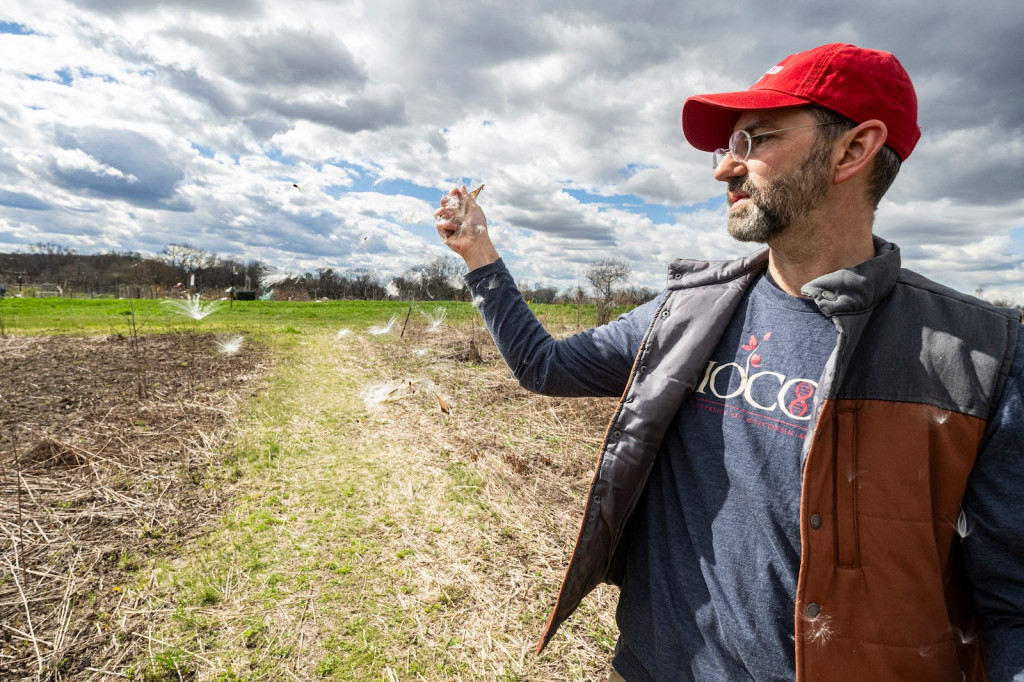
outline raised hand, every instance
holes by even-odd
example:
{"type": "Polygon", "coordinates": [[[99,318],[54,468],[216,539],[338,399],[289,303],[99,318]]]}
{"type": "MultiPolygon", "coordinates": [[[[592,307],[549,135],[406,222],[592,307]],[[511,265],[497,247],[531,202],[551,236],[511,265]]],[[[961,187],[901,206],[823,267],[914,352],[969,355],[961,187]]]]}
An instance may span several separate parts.
{"type": "Polygon", "coordinates": [[[442,198],[440,203],[441,208],[434,213],[439,238],[463,258],[471,270],[496,261],[499,257],[489,237],[485,214],[475,200],[484,185],[471,192],[464,187],[452,189],[450,193],[442,198]]]}

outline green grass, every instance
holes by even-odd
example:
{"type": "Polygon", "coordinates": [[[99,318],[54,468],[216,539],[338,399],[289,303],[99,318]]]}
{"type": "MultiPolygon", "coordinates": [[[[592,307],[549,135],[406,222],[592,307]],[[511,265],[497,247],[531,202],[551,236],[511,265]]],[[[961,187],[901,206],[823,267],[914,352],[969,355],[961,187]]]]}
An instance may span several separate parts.
{"type": "MultiPolygon", "coordinates": [[[[323,302],[249,301],[219,302],[214,312],[201,320],[194,320],[177,312],[163,300],[139,299],[20,298],[6,297],[0,300],[0,315],[5,333],[19,335],[56,334],[115,334],[130,335],[132,320],[140,333],[159,333],[187,330],[218,332],[244,331],[249,334],[301,334],[346,327],[357,331],[384,324],[393,316],[397,316],[396,329],[400,330],[408,314],[411,322],[422,322],[439,307],[447,309],[446,323],[455,326],[468,325],[480,319],[472,303],[447,301],[331,301],[323,302]]],[[[577,319],[577,306],[568,304],[531,304],[538,317],[549,326],[575,326],[577,319]]],[[[578,313],[583,327],[593,324],[594,309],[593,305],[583,305],[578,313]]]]}

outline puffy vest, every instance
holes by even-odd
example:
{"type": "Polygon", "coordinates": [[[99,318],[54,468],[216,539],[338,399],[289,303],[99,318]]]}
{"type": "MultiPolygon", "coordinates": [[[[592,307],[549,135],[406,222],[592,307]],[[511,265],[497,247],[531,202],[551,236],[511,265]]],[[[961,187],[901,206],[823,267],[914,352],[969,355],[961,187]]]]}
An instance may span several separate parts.
{"type": "MultiPolygon", "coordinates": [[[[911,679],[937,681],[985,680],[984,658],[957,551],[960,506],[987,424],[995,410],[1012,361],[1021,313],[994,307],[901,269],[898,247],[876,238],[876,257],[854,268],[831,273],[806,284],[803,291],[837,327],[837,342],[821,378],[805,443],[800,520],[801,558],[794,616],[797,681],[911,679]]],[[[700,380],[703,369],[745,293],[767,266],[766,248],[746,259],[724,262],[677,261],[671,264],[667,292],[641,344],[627,386],[608,428],[590,490],[576,546],[538,650],[543,649],[561,624],[600,582],[620,583],[623,562],[618,542],[643,489],[664,436],[682,404],[700,380]]]]}

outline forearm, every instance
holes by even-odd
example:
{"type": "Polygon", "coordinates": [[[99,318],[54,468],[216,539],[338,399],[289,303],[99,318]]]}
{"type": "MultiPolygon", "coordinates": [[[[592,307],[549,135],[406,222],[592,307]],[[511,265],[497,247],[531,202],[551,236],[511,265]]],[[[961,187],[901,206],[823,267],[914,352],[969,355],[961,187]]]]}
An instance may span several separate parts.
{"type": "Polygon", "coordinates": [[[496,262],[501,258],[489,239],[488,240],[462,255],[467,267],[470,272],[491,264],[496,262]]]}
{"type": "Polygon", "coordinates": [[[547,332],[522,297],[510,273],[500,260],[470,272],[467,278],[474,300],[500,352],[521,385],[529,390],[548,395],[577,396],[618,396],[624,389],[635,354],[649,319],[645,320],[644,310],[632,317],[558,341],[547,332]]]}

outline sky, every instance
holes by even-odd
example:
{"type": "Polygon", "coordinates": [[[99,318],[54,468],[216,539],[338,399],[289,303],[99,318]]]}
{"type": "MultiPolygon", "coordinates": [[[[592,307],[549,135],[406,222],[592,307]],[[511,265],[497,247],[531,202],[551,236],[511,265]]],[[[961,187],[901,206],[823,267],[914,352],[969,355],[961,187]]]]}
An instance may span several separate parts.
{"type": "Polygon", "coordinates": [[[1024,11],[1017,0],[862,0],[858,3],[651,0],[535,2],[189,0],[42,0],[4,4],[0,20],[0,253],[52,242],[86,254],[125,250],[157,255],[169,244],[186,244],[244,262],[253,259],[299,272],[329,267],[391,277],[450,252],[438,239],[432,213],[452,186],[487,184],[480,198],[494,243],[521,285],[567,288],[597,259],[618,257],[633,268],[629,284],[660,289],[673,258],[719,259],[744,255],[754,248],[727,237],[724,186],[712,177],[710,155],[688,146],[680,126],[680,108],[689,95],[746,89],[784,56],[825,43],[845,42],[894,53],[912,76],[918,94],[922,139],[879,208],[874,232],[901,246],[905,266],[967,293],[1024,304],[1024,11]]]}

